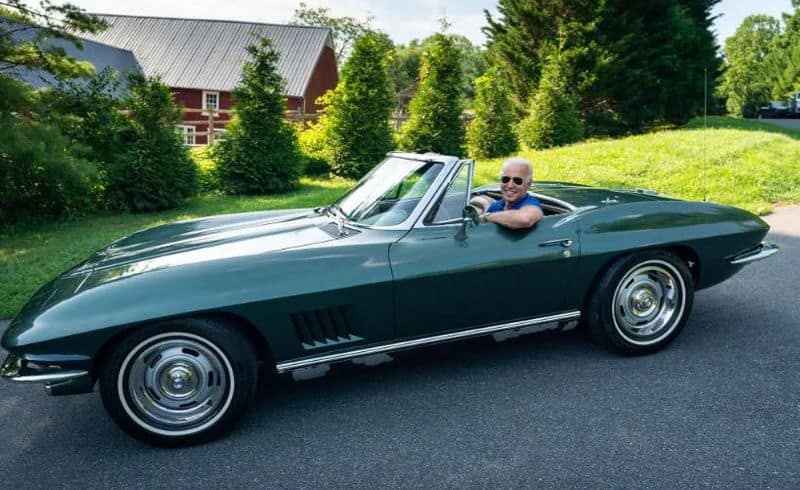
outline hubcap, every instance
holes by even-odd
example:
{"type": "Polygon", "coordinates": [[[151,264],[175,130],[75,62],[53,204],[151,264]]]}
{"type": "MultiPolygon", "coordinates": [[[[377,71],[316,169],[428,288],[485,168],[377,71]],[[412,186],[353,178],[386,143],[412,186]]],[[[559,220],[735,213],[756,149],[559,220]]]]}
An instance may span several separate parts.
{"type": "Polygon", "coordinates": [[[685,285],[679,271],[671,264],[657,259],[637,265],[626,274],[617,286],[613,301],[613,319],[619,333],[630,342],[640,345],[648,345],[666,338],[678,323],[683,313],[686,293],[685,285]]]}
{"type": "Polygon", "coordinates": [[[186,334],[187,339],[177,335],[146,344],[142,344],[128,356],[122,373],[126,408],[130,408],[135,419],[159,432],[170,433],[184,433],[202,429],[209,421],[217,416],[227,403],[232,386],[230,364],[218,348],[200,337],[186,334]]]}

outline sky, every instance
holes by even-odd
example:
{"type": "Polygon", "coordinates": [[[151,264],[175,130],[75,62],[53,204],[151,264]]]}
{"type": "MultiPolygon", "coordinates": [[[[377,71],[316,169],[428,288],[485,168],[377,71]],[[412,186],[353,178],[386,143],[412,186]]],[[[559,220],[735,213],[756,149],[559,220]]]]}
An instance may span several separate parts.
{"type": "MultiPolygon", "coordinates": [[[[446,17],[452,25],[449,31],[465,35],[476,44],[484,44],[485,38],[480,29],[486,25],[484,9],[496,14],[497,0],[370,0],[304,0],[310,7],[328,7],[332,16],[351,16],[361,20],[373,17],[372,26],[386,32],[397,43],[406,43],[412,39],[422,39],[440,30],[439,18],[446,17]]],[[[171,17],[236,20],[270,23],[288,23],[301,0],[193,0],[189,2],[176,2],[160,0],[69,0],[74,4],[90,12],[171,17]]],[[[762,13],[776,17],[791,10],[791,0],[723,0],[714,8],[714,14],[721,14],[715,23],[719,45],[724,45],[724,39],[732,35],[747,15],[762,13]]]]}

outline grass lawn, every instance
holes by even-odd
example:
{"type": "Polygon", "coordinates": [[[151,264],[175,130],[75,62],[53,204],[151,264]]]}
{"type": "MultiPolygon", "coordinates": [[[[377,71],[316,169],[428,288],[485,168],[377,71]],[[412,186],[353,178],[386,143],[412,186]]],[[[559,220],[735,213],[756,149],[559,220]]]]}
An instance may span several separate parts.
{"type": "MultiPolygon", "coordinates": [[[[534,162],[535,178],[539,180],[560,180],[599,186],[647,188],[680,198],[700,200],[706,195],[708,200],[737,206],[762,214],[768,213],[774,204],[800,203],[800,133],[758,122],[714,117],[709,119],[709,130],[703,131],[703,120],[694,120],[686,128],[612,140],[591,141],[553,150],[521,152],[534,162]]],[[[30,230],[0,231],[0,319],[12,317],[35,290],[47,281],[107,243],[139,229],[170,221],[215,214],[272,209],[312,207],[332,202],[352,185],[353,181],[303,178],[299,191],[280,195],[255,197],[238,197],[204,194],[189,201],[181,209],[152,214],[100,216],[41,226],[30,230]]],[[[476,184],[496,182],[502,159],[477,162],[476,184]]],[[[193,150],[201,168],[207,168],[209,163],[202,150],[193,150]]]]}

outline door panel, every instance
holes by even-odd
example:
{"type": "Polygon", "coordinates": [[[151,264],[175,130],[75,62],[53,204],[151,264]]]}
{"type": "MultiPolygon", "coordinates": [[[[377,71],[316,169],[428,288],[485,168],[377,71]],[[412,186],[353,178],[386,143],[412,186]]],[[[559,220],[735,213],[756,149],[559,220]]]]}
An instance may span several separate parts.
{"type": "Polygon", "coordinates": [[[563,221],[563,215],[546,216],[530,230],[510,230],[490,222],[468,229],[466,240],[455,239],[460,225],[444,225],[413,229],[389,250],[395,284],[395,311],[397,334],[399,338],[429,335],[449,331],[540,316],[564,311],[575,302],[567,299],[579,254],[579,244],[575,220],[563,221]],[[562,245],[561,240],[571,240],[562,245]]]}

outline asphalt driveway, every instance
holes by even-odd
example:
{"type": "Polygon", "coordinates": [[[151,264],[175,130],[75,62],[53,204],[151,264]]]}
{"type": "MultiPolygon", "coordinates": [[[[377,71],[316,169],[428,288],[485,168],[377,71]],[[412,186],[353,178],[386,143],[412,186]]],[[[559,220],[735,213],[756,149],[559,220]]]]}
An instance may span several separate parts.
{"type": "Polygon", "coordinates": [[[800,119],[760,119],[760,122],[764,122],[791,129],[795,130],[800,131],[800,119]]]}
{"type": "Polygon", "coordinates": [[[479,339],[397,355],[394,362],[371,368],[351,365],[336,367],[324,378],[297,382],[286,376],[262,393],[254,407],[231,434],[217,443],[168,451],[143,445],[122,434],[104,413],[98,394],[57,398],[47,397],[39,387],[0,383],[0,437],[4,443],[0,464],[4,488],[54,487],[285,488],[399,487],[406,488],[641,487],[800,488],[800,301],[800,207],[766,218],[774,225],[769,237],[783,248],[776,257],[749,266],[729,281],[697,294],[694,310],[684,333],[665,352],[626,359],[587,343],[577,332],[536,334],[495,344],[491,339],[479,339]]]}

